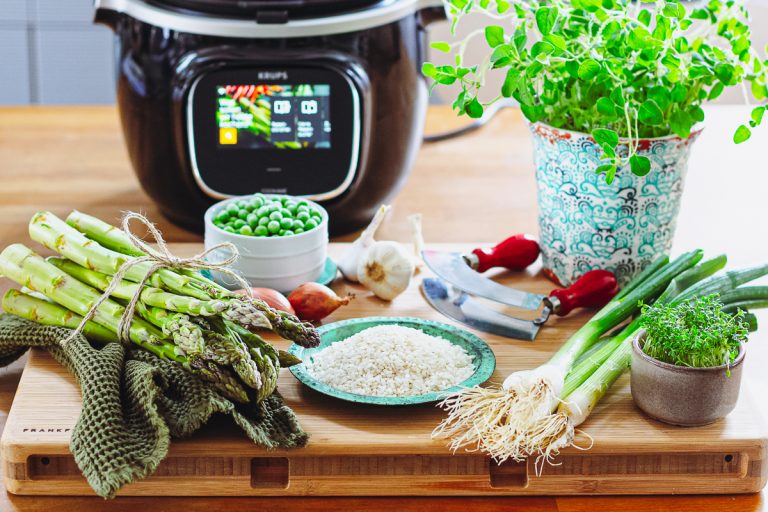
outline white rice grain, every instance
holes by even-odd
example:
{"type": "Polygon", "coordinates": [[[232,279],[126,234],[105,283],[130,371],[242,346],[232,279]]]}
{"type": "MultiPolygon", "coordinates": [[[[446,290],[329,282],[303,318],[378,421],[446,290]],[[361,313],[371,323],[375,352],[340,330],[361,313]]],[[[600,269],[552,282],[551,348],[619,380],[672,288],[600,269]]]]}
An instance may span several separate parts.
{"type": "Polygon", "coordinates": [[[313,356],[304,363],[309,374],[319,381],[337,389],[356,394],[370,396],[409,396],[444,390],[460,383],[470,377],[474,371],[473,358],[463,349],[440,337],[430,336],[417,329],[394,325],[382,325],[366,329],[342,341],[336,342],[313,356]]]}

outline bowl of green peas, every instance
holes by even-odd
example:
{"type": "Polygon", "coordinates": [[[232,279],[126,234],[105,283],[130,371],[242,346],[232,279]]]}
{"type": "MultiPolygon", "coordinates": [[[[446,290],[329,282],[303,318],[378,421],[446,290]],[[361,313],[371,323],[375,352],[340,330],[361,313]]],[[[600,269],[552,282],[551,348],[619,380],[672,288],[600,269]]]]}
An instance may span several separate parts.
{"type": "MultiPolygon", "coordinates": [[[[212,205],[205,214],[205,247],[209,248],[224,242],[230,242],[238,248],[239,258],[231,267],[254,286],[271,288],[284,292],[289,291],[306,282],[315,280],[321,275],[327,257],[328,235],[328,214],[319,204],[302,198],[285,195],[256,194],[228,199],[212,205]]],[[[232,278],[217,272],[212,272],[214,280],[227,287],[240,287],[232,278]]],[[[221,259],[227,254],[213,254],[211,259],[221,259]]]]}

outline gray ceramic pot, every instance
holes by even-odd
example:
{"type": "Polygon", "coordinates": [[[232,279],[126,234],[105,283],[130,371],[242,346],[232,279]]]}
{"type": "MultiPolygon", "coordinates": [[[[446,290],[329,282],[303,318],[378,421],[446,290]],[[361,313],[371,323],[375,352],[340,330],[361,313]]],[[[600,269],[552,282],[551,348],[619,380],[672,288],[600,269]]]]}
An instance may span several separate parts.
{"type": "Polygon", "coordinates": [[[643,352],[642,347],[646,333],[643,329],[634,337],[631,364],[631,391],[633,399],[640,409],[653,418],[671,424],[683,426],[697,426],[711,423],[725,416],[733,410],[737,402],[740,386],[745,350],[743,344],[738,356],[730,366],[730,378],[727,374],[726,366],[703,368],[693,368],[673,365],[656,360],[643,352]]]}

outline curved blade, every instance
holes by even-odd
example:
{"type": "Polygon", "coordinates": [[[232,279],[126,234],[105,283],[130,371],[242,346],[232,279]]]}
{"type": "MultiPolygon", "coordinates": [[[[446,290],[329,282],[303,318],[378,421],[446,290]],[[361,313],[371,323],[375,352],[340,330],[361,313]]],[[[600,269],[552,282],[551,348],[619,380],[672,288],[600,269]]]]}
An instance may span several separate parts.
{"type": "Polygon", "coordinates": [[[523,320],[500,313],[481,304],[465,293],[436,278],[425,278],[422,283],[422,292],[430,305],[445,316],[481,331],[502,336],[518,339],[532,341],[538,332],[540,326],[537,322],[523,320]]]}
{"type": "Polygon", "coordinates": [[[511,306],[532,310],[538,310],[541,306],[544,295],[526,292],[504,286],[479,274],[468,265],[460,253],[425,250],[422,254],[423,259],[429,268],[440,278],[450,283],[461,290],[470,294],[511,306]]]}

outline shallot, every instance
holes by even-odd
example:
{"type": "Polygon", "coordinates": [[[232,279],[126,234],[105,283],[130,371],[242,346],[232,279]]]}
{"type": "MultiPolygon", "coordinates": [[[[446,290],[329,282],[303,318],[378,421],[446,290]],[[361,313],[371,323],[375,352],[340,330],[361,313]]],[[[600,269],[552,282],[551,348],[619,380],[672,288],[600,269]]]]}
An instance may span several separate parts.
{"type": "Polygon", "coordinates": [[[301,285],[289,294],[288,300],[294,309],[298,317],[303,320],[310,321],[317,321],[321,320],[329,315],[341,306],[348,304],[353,296],[340,297],[331,289],[321,284],[312,282],[308,282],[301,285]]]}
{"type": "MultiPolygon", "coordinates": [[[[255,287],[251,289],[253,299],[254,298],[262,300],[270,307],[293,314],[296,314],[288,299],[283,294],[276,290],[269,288],[263,288],[255,287]]],[[[245,290],[239,290],[235,293],[246,294],[245,290]]]]}

